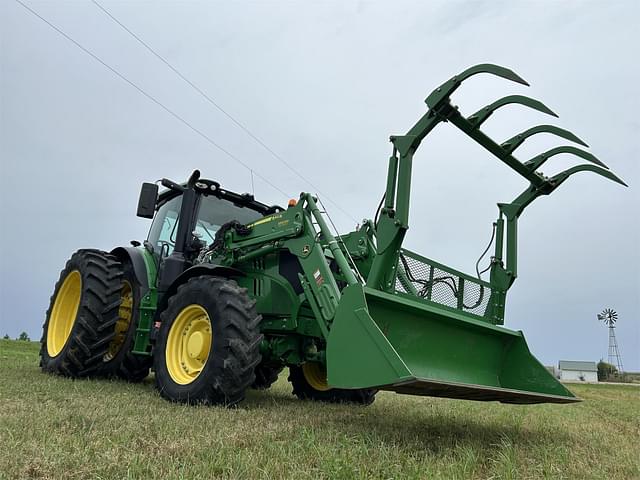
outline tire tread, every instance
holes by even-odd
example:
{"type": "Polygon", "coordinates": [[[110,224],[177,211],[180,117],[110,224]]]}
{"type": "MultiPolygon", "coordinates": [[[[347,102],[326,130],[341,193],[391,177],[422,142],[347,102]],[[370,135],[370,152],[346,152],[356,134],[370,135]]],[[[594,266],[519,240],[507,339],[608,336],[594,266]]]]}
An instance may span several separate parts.
{"type": "Polygon", "coordinates": [[[74,378],[90,376],[98,373],[102,365],[102,359],[114,334],[113,327],[117,319],[120,298],[119,294],[122,274],[122,266],[115,257],[104,251],[92,249],[83,249],[76,251],[67,262],[56,285],[46,315],[41,342],[40,357],[40,366],[43,371],[74,378]],[[68,339],[62,350],[54,357],[49,356],[47,348],[47,333],[50,317],[57,293],[67,275],[75,270],[79,270],[82,277],[82,290],[79,308],[68,339]]]}

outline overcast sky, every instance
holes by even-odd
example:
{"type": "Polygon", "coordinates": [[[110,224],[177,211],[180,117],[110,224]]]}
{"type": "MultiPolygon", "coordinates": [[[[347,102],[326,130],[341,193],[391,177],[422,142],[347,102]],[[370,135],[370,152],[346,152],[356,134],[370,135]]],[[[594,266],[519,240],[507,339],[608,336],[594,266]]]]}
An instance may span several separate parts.
{"type": "MultiPolygon", "coordinates": [[[[540,99],[560,115],[559,120],[512,105],[493,115],[482,128],[499,142],[532,125],[549,122],[571,130],[588,143],[593,153],[631,186],[626,188],[587,172],[572,177],[551,196],[541,198],[526,210],[520,220],[519,276],[507,300],[506,327],[523,330],[533,353],[547,365],[562,359],[596,361],[607,356],[608,333],[595,316],[606,307],[619,311],[618,338],[626,369],[640,371],[640,177],[639,173],[640,103],[640,1],[597,2],[201,2],[106,2],[102,5],[217,102],[355,219],[372,217],[384,187],[390,134],[403,134],[425,111],[424,99],[434,87],[472,64],[490,62],[511,67],[532,84],[531,88],[483,75],[466,82],[453,99],[467,115],[504,94],[525,94],[540,99]]],[[[232,190],[252,191],[250,172],[158,106],[13,0],[0,0],[0,161],[2,228],[0,235],[0,334],[14,337],[24,330],[37,340],[53,286],[67,258],[79,247],[108,248],[145,238],[150,221],[134,217],[140,183],[166,177],[184,181],[195,167],[232,190]]],[[[405,246],[431,258],[470,273],[489,238],[499,202],[510,201],[528,186],[525,181],[450,125],[441,125],[425,139],[415,161],[410,227],[405,246]]],[[[260,179],[266,178],[289,196],[313,189],[226,118],[89,1],[43,2],[23,0],[30,7],[253,169],[256,197],[266,203],[286,204],[287,197],[260,179]]],[[[539,134],[517,151],[522,161],[565,141],[539,134]]],[[[543,172],[551,175],[579,161],[564,154],[549,161],[543,172]]],[[[354,228],[354,221],[327,201],[327,208],[342,232],[354,228]]]]}

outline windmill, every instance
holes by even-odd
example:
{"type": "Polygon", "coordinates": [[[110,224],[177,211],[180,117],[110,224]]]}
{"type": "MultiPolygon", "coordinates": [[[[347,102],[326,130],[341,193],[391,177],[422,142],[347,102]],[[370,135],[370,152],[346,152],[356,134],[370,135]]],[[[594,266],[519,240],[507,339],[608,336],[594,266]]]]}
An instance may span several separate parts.
{"type": "Polygon", "coordinates": [[[603,321],[604,324],[608,326],[609,332],[608,362],[608,363],[617,367],[619,373],[622,375],[623,371],[622,359],[618,349],[617,341],[615,335],[615,324],[618,318],[617,312],[612,309],[605,309],[603,312],[597,315],[598,320],[603,321]]]}

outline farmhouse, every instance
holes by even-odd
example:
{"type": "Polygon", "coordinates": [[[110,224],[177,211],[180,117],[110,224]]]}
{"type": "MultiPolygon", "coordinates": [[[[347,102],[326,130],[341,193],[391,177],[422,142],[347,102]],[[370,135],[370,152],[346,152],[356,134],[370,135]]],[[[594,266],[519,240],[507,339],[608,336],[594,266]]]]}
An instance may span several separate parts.
{"type": "Polygon", "coordinates": [[[595,362],[587,361],[571,361],[561,360],[559,363],[559,376],[560,380],[594,382],[598,382],[597,373],[597,367],[595,362]]]}

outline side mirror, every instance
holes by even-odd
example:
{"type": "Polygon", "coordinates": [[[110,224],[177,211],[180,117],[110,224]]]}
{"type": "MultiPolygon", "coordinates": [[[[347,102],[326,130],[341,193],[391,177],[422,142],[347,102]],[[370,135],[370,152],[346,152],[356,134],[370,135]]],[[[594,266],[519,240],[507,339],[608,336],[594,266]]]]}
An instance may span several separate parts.
{"type": "Polygon", "coordinates": [[[153,183],[143,183],[141,188],[137,210],[137,216],[139,217],[152,219],[154,216],[158,193],[159,188],[157,184],[153,183]]]}

